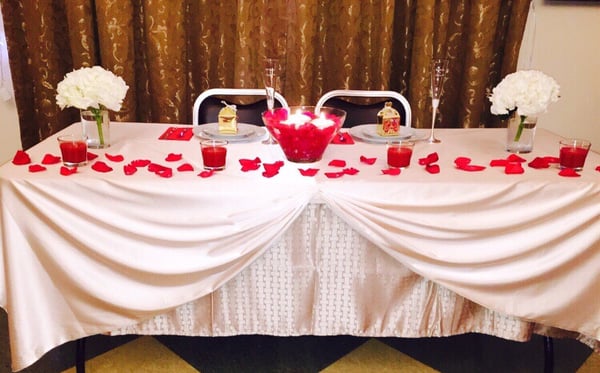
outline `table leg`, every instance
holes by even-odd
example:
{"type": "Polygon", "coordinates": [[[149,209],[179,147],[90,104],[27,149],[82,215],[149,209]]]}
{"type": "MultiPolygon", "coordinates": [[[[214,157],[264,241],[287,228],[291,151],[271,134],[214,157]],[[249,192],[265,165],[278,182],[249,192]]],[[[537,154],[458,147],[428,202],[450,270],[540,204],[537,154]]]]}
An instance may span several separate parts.
{"type": "Polygon", "coordinates": [[[544,339],[544,373],[552,373],[553,371],[554,360],[553,351],[553,340],[551,337],[545,336],[544,339]]]}
{"type": "Polygon", "coordinates": [[[85,373],[85,351],[86,337],[82,338],[81,338],[76,341],[76,354],[75,359],[76,373],[85,373]]]}

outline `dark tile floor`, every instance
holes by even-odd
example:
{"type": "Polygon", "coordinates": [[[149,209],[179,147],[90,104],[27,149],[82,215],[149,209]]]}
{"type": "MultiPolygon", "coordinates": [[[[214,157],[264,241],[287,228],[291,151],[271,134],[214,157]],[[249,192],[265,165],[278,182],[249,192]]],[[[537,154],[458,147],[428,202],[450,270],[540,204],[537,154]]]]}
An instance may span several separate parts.
{"type": "MultiPolygon", "coordinates": [[[[335,367],[337,361],[345,359],[373,339],[345,336],[321,337],[312,336],[292,337],[252,336],[224,337],[202,337],[156,336],[151,340],[168,349],[174,360],[185,360],[190,366],[203,373],[218,372],[301,372],[338,371],[327,367],[335,367]]],[[[543,338],[536,336],[526,343],[515,342],[478,334],[467,334],[453,337],[412,339],[406,338],[377,338],[378,343],[369,352],[375,360],[370,360],[361,355],[364,362],[352,360],[358,371],[372,371],[369,367],[374,361],[390,355],[379,355],[377,350],[389,345],[399,355],[404,354],[436,371],[445,372],[543,372],[543,338]]],[[[554,340],[555,372],[575,372],[593,355],[590,348],[574,340],[554,340]]],[[[32,366],[21,372],[25,373],[56,373],[74,366],[75,344],[70,342],[51,351],[32,366]]],[[[105,336],[94,336],[87,339],[87,358],[91,359],[108,351],[123,349],[127,342],[138,340],[136,336],[113,337],[105,336]]],[[[169,371],[169,362],[162,361],[158,370],[145,368],[140,370],[130,366],[136,359],[126,354],[111,358],[111,368],[87,371],[113,372],[116,367],[123,367],[122,371],[169,371]]],[[[10,373],[10,360],[5,312],[0,312],[0,373],[10,373]]],[[[392,357],[389,362],[379,361],[377,371],[393,363],[396,358],[392,357]]],[[[423,371],[415,367],[403,371],[423,371]]],[[[142,356],[151,361],[153,356],[142,356]]],[[[145,347],[140,347],[142,355],[145,347]]]]}

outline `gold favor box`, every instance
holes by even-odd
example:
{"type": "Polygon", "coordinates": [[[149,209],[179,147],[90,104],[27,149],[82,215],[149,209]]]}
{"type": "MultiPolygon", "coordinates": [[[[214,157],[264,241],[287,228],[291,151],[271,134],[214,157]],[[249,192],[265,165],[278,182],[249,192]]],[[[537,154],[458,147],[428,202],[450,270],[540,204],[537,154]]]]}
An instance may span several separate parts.
{"type": "Polygon", "coordinates": [[[230,105],[224,102],[223,102],[226,106],[222,108],[219,112],[218,117],[218,132],[221,134],[226,134],[228,135],[237,134],[238,130],[237,121],[237,110],[235,105],[230,105]]]}
{"type": "Polygon", "coordinates": [[[400,132],[400,116],[399,112],[392,107],[392,102],[389,101],[385,103],[384,108],[379,111],[377,115],[377,127],[376,131],[379,136],[399,136],[400,132]]]}

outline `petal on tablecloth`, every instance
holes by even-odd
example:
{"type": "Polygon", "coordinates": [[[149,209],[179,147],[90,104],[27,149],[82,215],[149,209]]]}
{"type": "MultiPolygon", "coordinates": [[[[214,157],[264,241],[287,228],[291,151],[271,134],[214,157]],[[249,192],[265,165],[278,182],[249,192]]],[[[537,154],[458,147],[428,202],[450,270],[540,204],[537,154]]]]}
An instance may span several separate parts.
{"type": "Polygon", "coordinates": [[[61,157],[60,156],[56,156],[48,153],[44,155],[44,156],[41,163],[45,165],[54,164],[58,163],[61,161],[61,157]]]}
{"type": "Polygon", "coordinates": [[[12,163],[16,165],[23,165],[31,163],[31,161],[30,157],[25,151],[21,150],[17,150],[13,158],[12,163]]]}
{"type": "Polygon", "coordinates": [[[376,162],[377,158],[376,157],[370,158],[366,157],[362,155],[360,157],[360,162],[363,163],[370,165],[372,165],[376,162]]]}
{"type": "Polygon", "coordinates": [[[119,154],[113,155],[106,153],[105,156],[108,160],[115,162],[121,162],[124,160],[124,156],[119,154]]]}

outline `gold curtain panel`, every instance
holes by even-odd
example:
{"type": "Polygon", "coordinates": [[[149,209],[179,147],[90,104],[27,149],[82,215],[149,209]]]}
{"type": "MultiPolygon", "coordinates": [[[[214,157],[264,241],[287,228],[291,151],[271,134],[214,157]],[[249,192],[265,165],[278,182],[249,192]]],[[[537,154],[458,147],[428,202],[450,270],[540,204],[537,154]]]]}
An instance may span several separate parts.
{"type": "Polygon", "coordinates": [[[433,56],[450,58],[450,69],[440,107],[438,127],[468,127],[493,126],[486,97],[490,89],[506,74],[515,70],[530,0],[419,0],[334,0],[330,1],[302,0],[241,2],[233,0],[213,1],[175,0],[94,1],[17,0],[1,2],[24,148],[28,148],[79,118],[75,109],[60,110],[55,102],[56,86],[69,71],[84,66],[100,65],[123,77],[130,88],[121,111],[113,114],[114,120],[175,123],[191,123],[193,101],[205,89],[219,87],[262,87],[262,59],[266,56],[279,58],[282,67],[281,92],[291,105],[314,105],[322,93],[333,89],[387,89],[399,91],[407,97],[413,109],[413,127],[430,127],[431,116],[429,61],[433,56]]]}

